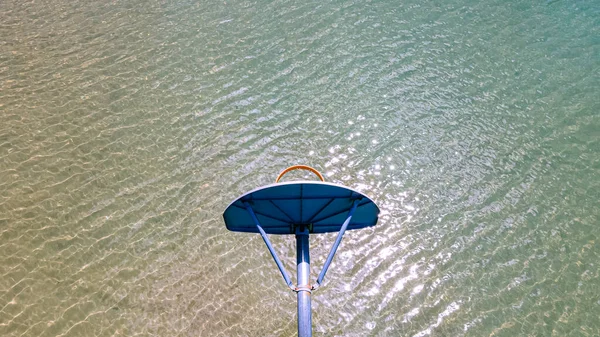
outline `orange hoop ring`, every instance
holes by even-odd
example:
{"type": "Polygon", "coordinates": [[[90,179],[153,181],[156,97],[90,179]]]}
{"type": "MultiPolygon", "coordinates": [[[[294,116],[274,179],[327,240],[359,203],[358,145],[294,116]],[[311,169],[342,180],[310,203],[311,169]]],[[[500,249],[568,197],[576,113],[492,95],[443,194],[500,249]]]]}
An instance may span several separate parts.
{"type": "Polygon", "coordinates": [[[287,173],[291,171],[300,169],[301,170],[307,170],[313,173],[318,176],[318,178],[322,181],[324,181],[324,179],[320,172],[313,168],[309,166],[305,165],[294,165],[287,168],[280,173],[276,179],[276,183],[287,173]]]}

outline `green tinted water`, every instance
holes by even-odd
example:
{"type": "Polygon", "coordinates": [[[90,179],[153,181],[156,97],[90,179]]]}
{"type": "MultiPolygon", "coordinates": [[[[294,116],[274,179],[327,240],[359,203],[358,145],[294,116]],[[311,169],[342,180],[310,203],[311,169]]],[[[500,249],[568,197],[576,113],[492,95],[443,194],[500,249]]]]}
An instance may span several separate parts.
{"type": "MultiPolygon", "coordinates": [[[[377,201],[383,211],[378,227],[347,235],[322,287],[313,295],[313,323],[315,336],[600,336],[600,206],[600,4],[596,1],[410,1],[324,2],[63,1],[41,2],[8,0],[0,3],[0,336],[290,336],[296,334],[295,297],[285,286],[260,238],[226,232],[220,214],[237,195],[272,181],[285,166],[301,163],[317,167],[331,181],[359,189],[377,201]]],[[[313,274],[320,270],[333,236],[312,237],[313,274]]],[[[292,238],[273,238],[289,270],[293,269],[295,246],[292,238]]]]}

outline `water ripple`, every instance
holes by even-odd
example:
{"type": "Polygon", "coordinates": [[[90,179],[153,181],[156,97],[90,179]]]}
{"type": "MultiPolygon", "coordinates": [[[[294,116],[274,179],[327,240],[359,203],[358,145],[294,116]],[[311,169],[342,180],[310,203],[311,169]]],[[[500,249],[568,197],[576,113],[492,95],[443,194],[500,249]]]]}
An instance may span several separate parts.
{"type": "MultiPolygon", "coordinates": [[[[347,233],[323,287],[313,294],[314,335],[329,336],[598,335],[598,217],[598,100],[597,54],[598,9],[592,2],[535,4],[523,2],[425,3],[349,2],[342,4],[276,2],[166,2],[46,3],[7,0],[1,5],[0,54],[0,336],[148,335],[273,336],[295,334],[295,296],[287,290],[260,238],[227,232],[219,218],[228,201],[246,191],[270,182],[288,164],[307,163],[321,170],[329,181],[351,186],[374,198],[382,210],[378,227],[347,233]]],[[[323,263],[335,235],[311,236],[314,276],[323,263]]],[[[289,271],[294,269],[294,238],[274,237],[274,243],[289,271]]]]}

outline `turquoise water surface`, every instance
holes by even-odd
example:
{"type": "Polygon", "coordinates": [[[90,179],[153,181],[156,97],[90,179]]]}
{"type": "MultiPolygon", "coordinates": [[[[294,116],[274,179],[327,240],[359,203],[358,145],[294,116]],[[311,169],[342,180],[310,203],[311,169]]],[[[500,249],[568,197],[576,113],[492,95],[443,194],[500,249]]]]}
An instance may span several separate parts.
{"type": "MultiPolygon", "coordinates": [[[[227,232],[220,216],[230,201],[246,191],[272,182],[280,171],[291,164],[308,164],[320,170],[328,181],[358,189],[376,201],[382,210],[378,226],[346,234],[322,288],[312,294],[314,336],[600,336],[600,1],[566,1],[278,1],[27,1],[5,0],[0,3],[0,336],[294,336],[296,332],[296,297],[285,285],[259,236],[227,232]]],[[[311,237],[312,279],[321,268],[334,236],[311,237]]],[[[274,236],[273,243],[290,272],[295,264],[295,239],[274,236]]],[[[288,179],[313,177],[295,171],[288,179]]]]}

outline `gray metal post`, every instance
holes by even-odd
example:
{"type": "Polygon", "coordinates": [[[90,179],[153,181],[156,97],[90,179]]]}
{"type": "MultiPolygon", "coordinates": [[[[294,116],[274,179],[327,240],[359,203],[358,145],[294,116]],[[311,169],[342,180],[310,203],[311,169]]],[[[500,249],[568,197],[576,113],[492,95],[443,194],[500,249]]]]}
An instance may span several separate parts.
{"type": "Polygon", "coordinates": [[[298,337],[312,337],[311,298],[310,271],[309,240],[309,232],[307,228],[300,228],[296,230],[297,256],[297,290],[298,330],[298,337]]]}

